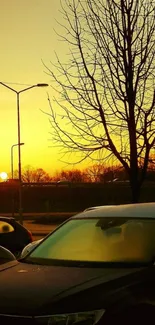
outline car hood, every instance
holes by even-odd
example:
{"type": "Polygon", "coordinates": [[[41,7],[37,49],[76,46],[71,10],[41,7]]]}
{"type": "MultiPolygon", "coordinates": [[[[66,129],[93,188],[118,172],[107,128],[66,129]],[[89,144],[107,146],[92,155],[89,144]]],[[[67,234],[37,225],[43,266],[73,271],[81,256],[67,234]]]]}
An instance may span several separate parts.
{"type": "Polygon", "coordinates": [[[15,261],[1,266],[0,271],[0,314],[19,315],[32,316],[44,314],[47,306],[47,305],[51,307],[49,313],[54,313],[53,307],[55,303],[66,297],[96,286],[128,275],[137,271],[135,268],[128,269],[106,268],[84,268],[72,267],[50,266],[35,265],[22,263],[15,261]]]}

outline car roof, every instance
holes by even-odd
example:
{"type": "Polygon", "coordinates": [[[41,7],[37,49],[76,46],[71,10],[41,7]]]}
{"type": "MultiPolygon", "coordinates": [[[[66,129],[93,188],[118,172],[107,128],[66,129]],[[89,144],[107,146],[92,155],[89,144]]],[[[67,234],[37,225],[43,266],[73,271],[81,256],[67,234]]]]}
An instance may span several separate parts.
{"type": "Polygon", "coordinates": [[[12,217],[0,216],[0,220],[11,221],[15,221],[15,218],[12,217]]]}
{"type": "Polygon", "coordinates": [[[84,211],[72,217],[72,218],[76,219],[77,218],[89,218],[108,217],[119,217],[148,218],[155,218],[155,202],[152,202],[148,203],[144,203],[130,204],[118,205],[108,206],[104,206],[100,208],[84,211]]]}
{"type": "MultiPolygon", "coordinates": [[[[106,205],[102,205],[102,206],[91,206],[91,207],[89,207],[84,210],[84,213],[85,211],[94,210],[94,209],[98,209],[103,207],[107,207],[106,205]]],[[[112,206],[111,204],[110,206],[112,206]]],[[[109,206],[108,207],[109,207],[109,206]]]]}

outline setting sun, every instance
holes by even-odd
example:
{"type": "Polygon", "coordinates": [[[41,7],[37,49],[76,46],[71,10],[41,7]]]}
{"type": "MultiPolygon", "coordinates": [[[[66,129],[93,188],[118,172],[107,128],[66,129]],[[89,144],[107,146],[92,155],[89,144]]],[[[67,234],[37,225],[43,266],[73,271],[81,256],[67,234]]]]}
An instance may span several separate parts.
{"type": "Polygon", "coordinates": [[[2,172],[0,173],[0,177],[2,180],[6,180],[8,177],[8,176],[6,172],[2,172]]]}

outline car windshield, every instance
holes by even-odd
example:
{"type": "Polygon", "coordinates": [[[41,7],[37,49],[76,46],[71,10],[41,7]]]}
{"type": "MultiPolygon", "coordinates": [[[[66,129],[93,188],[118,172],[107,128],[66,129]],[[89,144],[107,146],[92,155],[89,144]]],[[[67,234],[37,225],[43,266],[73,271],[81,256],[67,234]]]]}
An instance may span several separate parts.
{"type": "Polygon", "coordinates": [[[25,261],[30,263],[34,262],[44,264],[52,264],[57,262],[59,265],[63,265],[66,261],[69,265],[69,262],[96,263],[144,263],[153,262],[155,255],[155,219],[139,219],[116,217],[109,217],[105,218],[99,218],[71,219],[65,223],[50,235],[26,257],[25,261]]]}

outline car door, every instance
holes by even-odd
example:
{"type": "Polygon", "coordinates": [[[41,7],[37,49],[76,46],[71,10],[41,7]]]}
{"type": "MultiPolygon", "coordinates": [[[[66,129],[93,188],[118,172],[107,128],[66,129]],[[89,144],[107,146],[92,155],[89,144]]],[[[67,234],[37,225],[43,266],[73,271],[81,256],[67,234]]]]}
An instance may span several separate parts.
{"type": "Polygon", "coordinates": [[[0,220],[0,245],[3,246],[11,251],[14,251],[14,247],[15,241],[14,242],[15,236],[15,230],[14,226],[9,223],[8,221],[0,220]]]}

